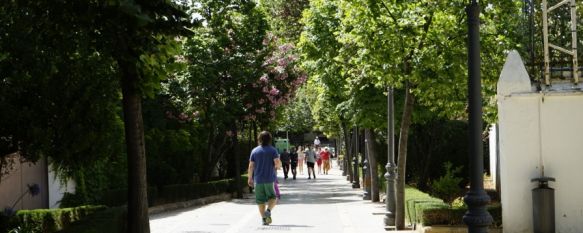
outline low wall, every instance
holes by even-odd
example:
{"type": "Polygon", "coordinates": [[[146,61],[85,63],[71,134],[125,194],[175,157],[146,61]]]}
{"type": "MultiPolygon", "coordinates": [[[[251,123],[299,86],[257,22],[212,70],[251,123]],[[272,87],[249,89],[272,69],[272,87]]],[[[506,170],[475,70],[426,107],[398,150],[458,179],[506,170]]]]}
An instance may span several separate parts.
{"type": "Polygon", "coordinates": [[[543,91],[534,91],[525,68],[519,56],[515,51],[509,54],[498,84],[499,130],[501,194],[503,224],[504,232],[509,233],[528,233],[533,232],[533,204],[531,190],[537,186],[530,179],[546,176],[556,178],[556,182],[551,182],[550,186],[555,189],[555,211],[556,231],[563,233],[579,233],[583,231],[583,186],[580,179],[583,175],[583,114],[583,92],[579,89],[574,89],[572,84],[554,85],[543,91]]]}

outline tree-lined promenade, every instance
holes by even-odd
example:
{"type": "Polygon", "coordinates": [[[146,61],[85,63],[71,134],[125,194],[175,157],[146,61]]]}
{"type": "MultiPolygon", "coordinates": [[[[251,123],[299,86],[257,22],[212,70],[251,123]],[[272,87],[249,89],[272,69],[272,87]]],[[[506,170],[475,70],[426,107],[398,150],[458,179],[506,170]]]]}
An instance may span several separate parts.
{"type": "MultiPolygon", "coordinates": [[[[396,228],[405,228],[405,183],[448,200],[455,200],[468,182],[467,111],[467,32],[466,1],[276,0],[257,1],[237,0],[133,0],[60,0],[38,1],[10,0],[0,5],[0,132],[0,176],[8,177],[18,161],[48,161],[62,181],[70,180],[76,184],[75,191],[64,195],[61,207],[127,203],[127,233],[150,233],[147,209],[153,205],[158,191],[191,185],[214,185],[230,178],[239,198],[246,183],[240,178],[246,171],[250,150],[256,146],[257,133],[268,129],[280,138],[289,137],[292,146],[310,144],[314,136],[326,136],[346,167],[368,162],[374,202],[384,190],[388,139],[396,136],[397,193],[396,228]],[[396,123],[394,136],[387,133],[387,91],[394,90],[396,123]],[[452,178],[444,184],[437,182],[441,177],[452,178]]],[[[484,120],[488,123],[495,121],[495,83],[506,52],[514,48],[525,54],[530,45],[523,26],[527,3],[521,0],[492,0],[481,7],[482,65],[484,120]]],[[[344,169],[348,178],[362,177],[351,169],[344,169]]],[[[14,210],[8,208],[4,217],[13,217],[14,210]]],[[[1,192],[22,192],[2,188],[1,192]]]]}
{"type": "Polygon", "coordinates": [[[234,233],[275,231],[308,232],[367,232],[378,233],[385,232],[382,215],[373,215],[373,213],[382,213],[384,206],[380,203],[372,203],[362,200],[362,189],[352,189],[338,168],[333,168],[328,175],[322,175],[315,179],[308,180],[306,175],[298,176],[296,180],[284,179],[280,169],[279,173],[280,187],[282,196],[272,214],[273,223],[268,226],[263,226],[257,212],[253,195],[248,194],[242,199],[237,199],[186,209],[175,210],[150,216],[151,233],[198,232],[234,233]]]}

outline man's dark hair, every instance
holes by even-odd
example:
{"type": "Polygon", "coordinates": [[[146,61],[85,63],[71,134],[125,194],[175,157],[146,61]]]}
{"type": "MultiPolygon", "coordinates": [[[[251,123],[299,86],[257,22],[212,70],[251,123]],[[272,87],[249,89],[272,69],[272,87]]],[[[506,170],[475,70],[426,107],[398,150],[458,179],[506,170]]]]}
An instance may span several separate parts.
{"type": "Polygon", "coordinates": [[[267,131],[262,131],[264,132],[261,132],[258,138],[258,140],[261,146],[266,146],[271,144],[272,138],[271,134],[267,131]]]}

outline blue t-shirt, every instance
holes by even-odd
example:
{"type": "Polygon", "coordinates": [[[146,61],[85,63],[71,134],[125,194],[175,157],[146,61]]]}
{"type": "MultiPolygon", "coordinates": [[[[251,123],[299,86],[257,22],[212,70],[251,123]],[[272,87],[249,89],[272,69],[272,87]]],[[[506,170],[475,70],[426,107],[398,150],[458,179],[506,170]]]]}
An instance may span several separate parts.
{"type": "Polygon", "coordinates": [[[278,159],[278,154],[276,149],[272,146],[258,146],[252,150],[249,160],[254,162],[254,166],[253,177],[255,183],[270,183],[275,182],[275,166],[274,159],[278,159]]]}

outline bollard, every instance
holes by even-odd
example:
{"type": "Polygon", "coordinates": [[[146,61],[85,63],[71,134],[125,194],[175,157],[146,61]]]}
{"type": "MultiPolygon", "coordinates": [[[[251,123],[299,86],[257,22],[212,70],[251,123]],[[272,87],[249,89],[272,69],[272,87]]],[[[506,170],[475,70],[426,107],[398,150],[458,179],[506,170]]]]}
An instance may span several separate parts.
{"type": "Polygon", "coordinates": [[[538,182],[538,187],[533,189],[532,188],[533,211],[533,233],[555,233],[555,210],[554,193],[554,189],[549,187],[548,184],[549,181],[555,181],[555,179],[551,177],[541,177],[539,178],[531,179],[531,182],[538,182]]]}

